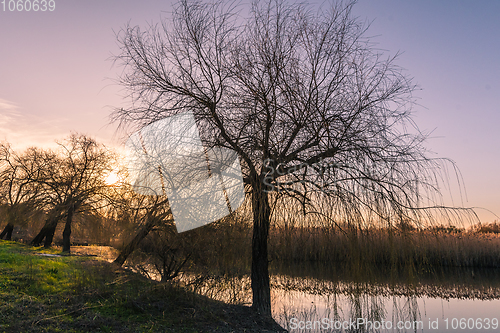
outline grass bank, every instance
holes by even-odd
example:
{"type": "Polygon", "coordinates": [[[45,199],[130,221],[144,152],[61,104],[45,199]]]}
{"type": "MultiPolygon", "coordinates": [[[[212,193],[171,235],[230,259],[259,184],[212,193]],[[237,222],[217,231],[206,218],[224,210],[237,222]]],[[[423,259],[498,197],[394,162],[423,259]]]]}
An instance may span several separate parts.
{"type": "Polygon", "coordinates": [[[127,270],[117,269],[111,264],[91,257],[79,256],[58,256],[58,251],[32,247],[13,242],[0,241],[0,332],[252,332],[272,332],[281,331],[275,324],[256,315],[249,307],[224,304],[190,292],[173,284],[161,284],[144,278],[127,270]]]}

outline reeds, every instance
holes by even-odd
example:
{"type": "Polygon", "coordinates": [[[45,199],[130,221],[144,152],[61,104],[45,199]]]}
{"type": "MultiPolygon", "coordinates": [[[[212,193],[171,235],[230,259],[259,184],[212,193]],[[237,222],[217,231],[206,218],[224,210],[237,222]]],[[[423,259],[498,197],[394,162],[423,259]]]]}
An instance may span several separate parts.
{"type": "Polygon", "coordinates": [[[355,228],[345,229],[342,233],[339,228],[327,227],[317,227],[311,228],[286,226],[286,228],[274,228],[270,235],[270,257],[275,260],[282,261],[305,262],[317,261],[327,263],[336,263],[350,266],[357,265],[365,266],[372,265],[385,268],[389,267],[399,269],[411,266],[416,270],[439,266],[470,267],[500,267],[500,236],[494,233],[486,233],[484,228],[473,228],[468,230],[452,227],[436,227],[423,229],[371,228],[363,229],[355,228]]]}
{"type": "MultiPolygon", "coordinates": [[[[269,257],[272,267],[291,265],[297,266],[314,264],[318,267],[331,267],[352,277],[358,277],[389,275],[410,280],[414,277],[434,273],[443,273],[445,268],[454,267],[483,268],[500,268],[500,234],[485,232],[495,228],[491,225],[471,227],[467,229],[450,226],[437,226],[417,229],[409,227],[378,228],[374,227],[364,228],[343,226],[342,230],[337,226],[323,226],[311,227],[284,224],[272,226],[269,235],[269,257]]],[[[182,235],[186,249],[191,255],[189,268],[194,272],[200,270],[213,276],[240,276],[250,273],[251,239],[251,224],[246,219],[228,220],[191,231],[190,234],[182,235]]]]}

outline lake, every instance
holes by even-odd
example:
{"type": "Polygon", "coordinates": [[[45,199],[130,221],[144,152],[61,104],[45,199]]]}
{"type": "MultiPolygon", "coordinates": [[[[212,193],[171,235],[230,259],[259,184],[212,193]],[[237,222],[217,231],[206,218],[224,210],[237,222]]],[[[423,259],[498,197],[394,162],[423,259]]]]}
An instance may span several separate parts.
{"type": "Polygon", "coordinates": [[[273,281],[279,284],[273,284],[273,315],[277,322],[291,332],[450,332],[454,331],[467,332],[487,331],[494,332],[499,331],[500,303],[497,290],[491,290],[492,295],[485,294],[484,290],[468,289],[464,286],[451,289],[440,289],[423,285],[414,287],[370,285],[350,283],[304,280],[300,281],[290,281],[290,278],[273,276],[273,281]],[[295,282],[303,286],[297,290],[291,287],[295,282]],[[322,284],[325,288],[319,292],[317,285],[322,284]]]}
{"type": "MultiPolygon", "coordinates": [[[[430,332],[434,333],[447,332],[500,332],[500,269],[491,269],[449,268],[438,272],[426,273],[410,279],[404,274],[392,274],[382,275],[377,278],[364,279],[359,276],[351,277],[337,269],[326,268],[321,265],[293,266],[273,268],[271,277],[273,317],[283,327],[292,332],[430,332]]],[[[223,277],[196,281],[191,280],[197,292],[227,302],[251,304],[250,280],[248,276],[241,276],[237,278],[223,277]]],[[[191,281],[186,275],[185,282],[191,281]]]]}

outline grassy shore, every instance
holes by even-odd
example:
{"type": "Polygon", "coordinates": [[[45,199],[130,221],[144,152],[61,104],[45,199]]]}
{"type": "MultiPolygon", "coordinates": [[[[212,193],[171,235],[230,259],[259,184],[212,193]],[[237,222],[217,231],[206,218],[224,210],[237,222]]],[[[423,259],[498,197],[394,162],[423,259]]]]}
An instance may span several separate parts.
{"type": "Polygon", "coordinates": [[[173,284],[161,284],[144,278],[127,270],[117,268],[107,262],[84,256],[59,256],[57,250],[47,250],[32,247],[13,242],[0,241],[0,332],[272,332],[283,331],[272,321],[264,319],[255,314],[250,307],[224,304],[190,292],[173,284]]]}

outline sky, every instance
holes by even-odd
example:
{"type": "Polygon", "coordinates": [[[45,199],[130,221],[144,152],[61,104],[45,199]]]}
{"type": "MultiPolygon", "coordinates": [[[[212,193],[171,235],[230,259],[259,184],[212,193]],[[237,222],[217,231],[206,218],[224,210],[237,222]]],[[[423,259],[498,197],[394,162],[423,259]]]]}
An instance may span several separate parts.
{"type": "MultiPolygon", "coordinates": [[[[431,156],[450,158],[459,168],[465,187],[462,196],[451,168],[450,187],[444,190],[446,204],[483,208],[476,210],[483,222],[492,222],[500,216],[500,130],[500,19],[500,1],[404,0],[359,0],[352,12],[369,25],[367,34],[386,55],[401,53],[397,62],[420,88],[415,93],[418,103],[414,110],[414,120],[422,131],[430,133],[426,146],[433,152],[431,156]]],[[[5,140],[20,148],[32,145],[49,146],[73,132],[88,134],[107,144],[119,145],[121,136],[116,134],[116,126],[109,123],[109,115],[113,108],[127,105],[128,101],[123,98],[125,91],[115,82],[123,69],[112,61],[112,56],[120,53],[115,34],[128,23],[144,27],[148,24],[157,22],[171,10],[172,1],[146,0],[55,0],[56,8],[51,12],[11,12],[0,3],[0,140],[5,140]]]]}

